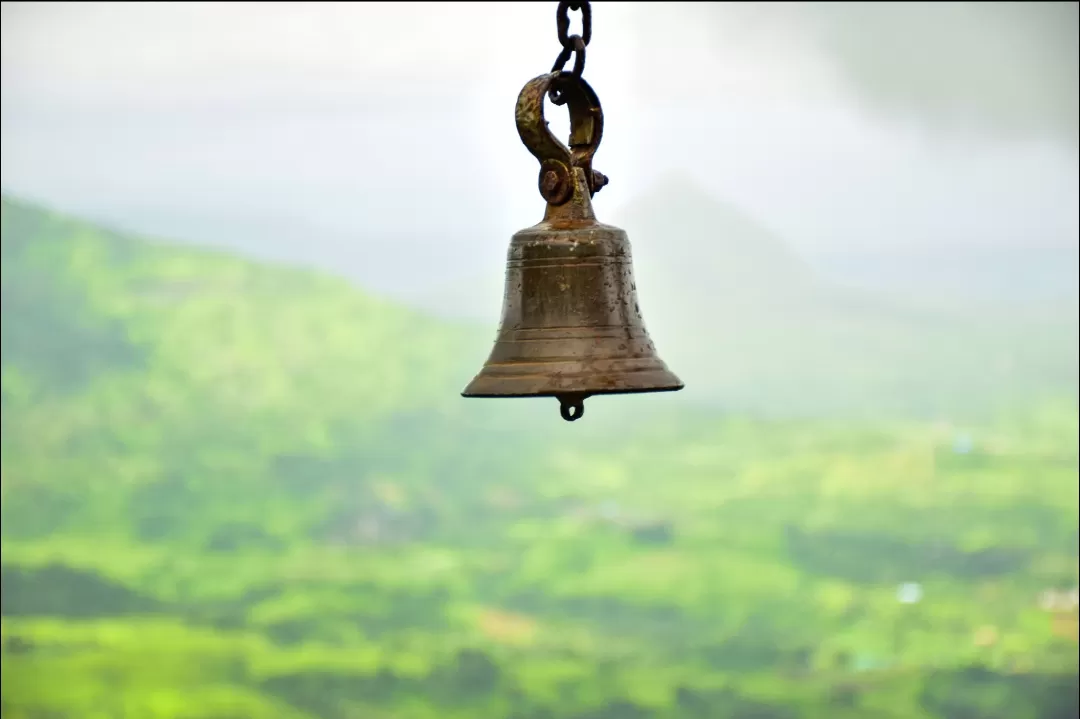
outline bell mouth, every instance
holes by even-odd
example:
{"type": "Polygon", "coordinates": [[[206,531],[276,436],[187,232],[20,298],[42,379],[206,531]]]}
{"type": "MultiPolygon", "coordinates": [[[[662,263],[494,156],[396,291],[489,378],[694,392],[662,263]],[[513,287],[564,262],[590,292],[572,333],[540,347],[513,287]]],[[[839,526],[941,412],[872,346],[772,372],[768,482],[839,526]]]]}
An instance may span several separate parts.
{"type": "Polygon", "coordinates": [[[464,398],[483,399],[516,399],[537,398],[578,399],[583,400],[594,396],[636,394],[667,392],[675,392],[683,389],[685,385],[681,384],[674,386],[668,386],[651,388],[591,390],[587,392],[559,391],[536,393],[503,393],[470,391],[471,385],[459,395],[464,398]]]}
{"type": "Polygon", "coordinates": [[[584,400],[595,395],[612,395],[679,391],[685,386],[659,359],[627,360],[606,363],[605,371],[582,372],[579,363],[488,363],[461,394],[467,398],[506,398],[553,397],[559,400],[562,419],[573,422],[584,414],[584,400]]]}
{"type": "Polygon", "coordinates": [[[488,362],[462,392],[462,397],[485,398],[588,396],[606,394],[623,394],[682,390],[684,383],[656,357],[612,360],[595,360],[586,364],[577,361],[535,362],[488,362]]]}
{"type": "Polygon", "coordinates": [[[684,386],[680,383],[676,386],[670,386],[651,388],[600,390],[589,392],[559,392],[520,394],[499,394],[470,392],[469,387],[460,395],[467,398],[506,398],[553,397],[560,402],[560,415],[565,421],[572,422],[581,418],[584,413],[584,401],[590,397],[596,395],[635,394],[657,392],[671,392],[681,390],[684,386]]]}

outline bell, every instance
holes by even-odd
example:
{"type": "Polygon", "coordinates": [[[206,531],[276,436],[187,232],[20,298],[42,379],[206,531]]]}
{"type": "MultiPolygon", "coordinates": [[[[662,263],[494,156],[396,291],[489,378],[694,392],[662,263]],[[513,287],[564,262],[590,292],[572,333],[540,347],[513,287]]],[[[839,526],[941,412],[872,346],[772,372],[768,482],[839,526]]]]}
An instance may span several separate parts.
{"type": "Polygon", "coordinates": [[[592,169],[591,161],[602,135],[603,115],[594,91],[581,77],[560,71],[534,78],[521,90],[516,107],[516,122],[522,142],[540,162],[539,189],[548,204],[543,221],[513,235],[508,253],[501,326],[493,349],[482,369],[461,394],[465,397],[556,397],[564,420],[573,421],[583,416],[583,400],[593,395],[680,390],[684,386],[659,357],[644,325],[636,295],[629,242],[625,231],[596,221],[590,199],[608,180],[592,169]],[[568,105],[572,124],[569,149],[552,135],[543,116],[544,94],[551,93],[554,103],[568,105]]]}

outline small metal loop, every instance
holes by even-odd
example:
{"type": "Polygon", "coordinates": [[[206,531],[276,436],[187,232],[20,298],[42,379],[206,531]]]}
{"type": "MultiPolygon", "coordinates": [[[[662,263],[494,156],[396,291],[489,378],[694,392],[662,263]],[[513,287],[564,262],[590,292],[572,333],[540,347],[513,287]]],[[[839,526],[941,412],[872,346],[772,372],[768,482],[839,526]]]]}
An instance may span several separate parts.
{"type": "Polygon", "coordinates": [[[571,46],[571,37],[569,33],[570,22],[569,15],[569,10],[580,10],[582,14],[582,31],[581,35],[584,44],[588,45],[591,39],[591,6],[587,0],[560,0],[557,10],[557,28],[559,43],[565,48],[571,46]]]}
{"type": "Polygon", "coordinates": [[[560,403],[560,415],[565,421],[572,422],[581,418],[584,412],[583,398],[577,397],[559,397],[560,403]]]}

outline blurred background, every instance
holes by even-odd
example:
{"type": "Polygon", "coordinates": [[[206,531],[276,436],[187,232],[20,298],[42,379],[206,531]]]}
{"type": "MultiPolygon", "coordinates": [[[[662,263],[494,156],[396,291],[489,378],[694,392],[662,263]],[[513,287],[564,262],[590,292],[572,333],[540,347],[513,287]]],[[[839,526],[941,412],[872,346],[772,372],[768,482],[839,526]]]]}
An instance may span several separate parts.
{"type": "MultiPolygon", "coordinates": [[[[2,714],[5,719],[1061,719],[1078,716],[1078,240],[1080,236],[1077,2],[595,3],[585,76],[602,100],[607,124],[594,166],[612,180],[593,200],[599,219],[628,230],[642,311],[661,355],[687,385],[679,394],[593,397],[581,422],[563,423],[554,400],[463,400],[458,394],[487,358],[499,319],[506,248],[513,233],[542,219],[535,160],[520,143],[512,116],[517,92],[558,55],[554,3],[2,3],[2,522],[2,714]]],[[[557,135],[569,126],[560,108],[547,109],[557,135]]]]}

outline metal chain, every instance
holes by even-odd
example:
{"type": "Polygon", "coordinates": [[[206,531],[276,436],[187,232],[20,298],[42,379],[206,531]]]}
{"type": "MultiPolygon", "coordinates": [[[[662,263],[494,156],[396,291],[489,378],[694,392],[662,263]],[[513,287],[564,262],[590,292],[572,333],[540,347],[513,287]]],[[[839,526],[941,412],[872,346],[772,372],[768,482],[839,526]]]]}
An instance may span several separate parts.
{"type": "MultiPolygon", "coordinates": [[[[552,68],[551,73],[562,73],[572,54],[574,55],[574,64],[571,73],[573,77],[580,78],[584,70],[586,55],[586,47],[591,39],[591,7],[588,0],[559,0],[556,17],[558,38],[562,48],[552,68]],[[581,11],[582,34],[569,34],[570,23],[569,10],[581,11]]],[[[557,105],[565,104],[559,91],[554,88],[549,93],[550,100],[557,105]]]]}
{"type": "Polygon", "coordinates": [[[558,38],[562,49],[552,68],[552,72],[562,72],[571,55],[575,55],[574,67],[571,73],[576,77],[580,77],[584,69],[586,52],[585,48],[590,42],[592,33],[591,22],[591,7],[588,0],[560,0],[557,10],[557,26],[558,38]],[[569,13],[571,9],[581,11],[582,25],[582,35],[569,35],[570,24],[569,13]]]}

